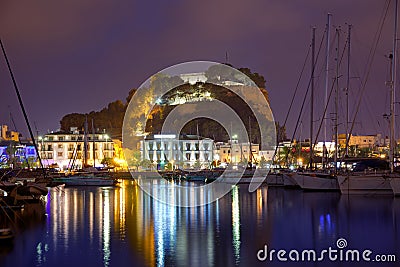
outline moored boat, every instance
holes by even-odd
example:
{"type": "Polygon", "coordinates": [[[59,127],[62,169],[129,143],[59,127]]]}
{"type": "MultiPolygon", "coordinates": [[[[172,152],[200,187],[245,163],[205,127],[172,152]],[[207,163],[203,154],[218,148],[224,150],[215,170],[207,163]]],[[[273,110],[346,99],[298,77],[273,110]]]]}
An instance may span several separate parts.
{"type": "Polygon", "coordinates": [[[1,229],[0,230],[0,241],[4,241],[3,242],[12,240],[14,238],[14,234],[12,230],[10,229],[12,228],[3,228],[1,229]]]}
{"type": "Polygon", "coordinates": [[[300,188],[304,190],[321,191],[339,191],[339,185],[336,176],[332,175],[328,173],[318,172],[296,172],[298,173],[293,173],[292,177],[300,188]]]}
{"type": "Polygon", "coordinates": [[[352,194],[375,195],[383,195],[394,194],[391,185],[391,175],[384,173],[351,173],[347,175],[337,175],[338,183],[342,194],[352,194]]]}
{"type": "Polygon", "coordinates": [[[103,175],[99,176],[92,174],[75,174],[77,175],[72,175],[70,176],[53,178],[53,183],[61,184],[65,184],[65,186],[113,186],[117,184],[118,182],[117,180],[107,175],[103,175]]]}
{"type": "Polygon", "coordinates": [[[395,197],[400,197],[400,174],[398,173],[393,173],[391,176],[390,181],[390,185],[392,189],[393,193],[395,197]]]}

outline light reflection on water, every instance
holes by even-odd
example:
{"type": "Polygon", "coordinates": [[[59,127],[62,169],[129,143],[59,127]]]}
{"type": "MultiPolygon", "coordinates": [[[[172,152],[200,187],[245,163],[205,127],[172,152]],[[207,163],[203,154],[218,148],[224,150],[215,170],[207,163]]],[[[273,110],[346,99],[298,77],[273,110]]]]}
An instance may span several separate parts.
{"type": "MultiPolygon", "coordinates": [[[[42,212],[48,213],[43,224],[30,220],[31,228],[20,223],[15,227],[18,231],[13,247],[9,248],[0,245],[0,266],[180,266],[231,266],[268,265],[268,262],[260,263],[256,257],[256,252],[266,244],[272,249],[322,249],[335,245],[336,240],[341,237],[346,238],[351,248],[370,249],[378,253],[398,253],[400,249],[400,200],[386,197],[344,197],[337,193],[312,193],[274,188],[262,187],[252,193],[248,193],[247,186],[234,186],[229,194],[209,205],[195,208],[180,208],[167,205],[151,198],[131,181],[124,181],[120,187],[92,188],[66,188],[63,192],[52,189],[42,212]]],[[[26,209],[24,218],[33,218],[34,209],[26,209]]],[[[309,263],[296,263],[296,266],[308,266],[309,263]]],[[[340,263],[344,266],[356,266],[352,263],[340,263]]],[[[291,265],[275,262],[274,265],[291,265]]],[[[384,266],[396,266],[387,263],[384,266]]]]}
{"type": "Polygon", "coordinates": [[[237,265],[240,261],[240,218],[239,197],[239,191],[238,186],[234,186],[231,191],[232,195],[232,243],[234,251],[235,263],[237,265]]]}

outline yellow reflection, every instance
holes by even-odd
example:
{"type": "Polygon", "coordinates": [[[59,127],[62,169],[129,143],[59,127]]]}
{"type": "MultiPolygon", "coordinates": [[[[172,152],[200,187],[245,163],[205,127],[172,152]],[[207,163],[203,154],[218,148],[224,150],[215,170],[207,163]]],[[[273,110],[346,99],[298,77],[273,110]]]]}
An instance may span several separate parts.
{"type": "Polygon", "coordinates": [[[103,193],[104,197],[103,222],[103,260],[104,266],[108,266],[109,264],[111,251],[110,250],[110,221],[110,203],[109,190],[104,190],[103,193]]]}
{"type": "Polygon", "coordinates": [[[94,199],[93,192],[90,192],[89,195],[89,231],[90,243],[92,243],[93,239],[94,220],[94,199]]]}
{"type": "Polygon", "coordinates": [[[125,210],[126,202],[125,200],[126,196],[126,187],[124,183],[123,182],[119,191],[119,221],[120,237],[123,241],[125,238],[125,233],[126,215],[125,210]]]}
{"type": "Polygon", "coordinates": [[[133,250],[141,251],[143,254],[145,262],[149,263],[149,266],[156,266],[155,243],[155,233],[154,229],[153,218],[151,215],[151,203],[152,199],[142,191],[136,183],[129,186],[130,192],[125,195],[126,209],[130,214],[126,217],[126,225],[128,238],[133,250]]]}
{"type": "Polygon", "coordinates": [[[260,188],[258,188],[256,192],[257,194],[257,219],[259,220],[262,216],[263,206],[263,202],[262,189],[260,188]]]}

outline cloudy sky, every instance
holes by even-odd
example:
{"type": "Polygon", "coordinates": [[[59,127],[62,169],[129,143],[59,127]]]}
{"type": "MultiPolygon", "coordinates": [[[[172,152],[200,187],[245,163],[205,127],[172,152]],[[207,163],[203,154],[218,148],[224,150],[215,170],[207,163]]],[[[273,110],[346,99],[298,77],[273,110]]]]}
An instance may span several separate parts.
{"type": "MultiPolygon", "coordinates": [[[[0,0],[0,36],[5,46],[31,122],[35,122],[40,133],[59,128],[59,121],[66,113],[98,111],[111,101],[125,98],[131,88],[137,87],[151,75],[174,64],[196,60],[225,61],[225,52],[229,53],[229,63],[237,67],[247,67],[265,76],[275,119],[283,122],[310,43],[312,25],[317,28],[317,47],[321,41],[328,13],[332,14],[331,82],[335,74],[335,28],[341,25],[340,52],[344,47],[348,24],[353,24],[352,45],[352,64],[350,102],[353,113],[361,81],[365,78],[367,58],[388,0],[337,0],[333,1],[309,0],[296,1],[282,0],[210,0],[194,1],[180,0],[158,1],[134,1],[84,0],[54,1],[48,0],[28,1],[0,0]]],[[[389,92],[384,82],[389,79],[388,60],[385,56],[392,50],[394,3],[390,3],[359,114],[356,120],[355,132],[361,134],[388,133],[387,124],[382,115],[388,112],[389,92]]],[[[0,58],[0,124],[10,124],[10,112],[19,131],[27,132],[3,56],[0,58]]],[[[316,122],[321,119],[324,94],[323,57],[323,46],[316,72],[316,122]]],[[[294,108],[287,125],[288,133],[292,134],[303,96],[308,84],[309,70],[307,65],[294,108]]],[[[340,69],[340,108],[344,108],[343,93],[346,77],[346,63],[340,69]]],[[[302,119],[302,139],[308,134],[309,109],[307,104],[302,119]]]]}

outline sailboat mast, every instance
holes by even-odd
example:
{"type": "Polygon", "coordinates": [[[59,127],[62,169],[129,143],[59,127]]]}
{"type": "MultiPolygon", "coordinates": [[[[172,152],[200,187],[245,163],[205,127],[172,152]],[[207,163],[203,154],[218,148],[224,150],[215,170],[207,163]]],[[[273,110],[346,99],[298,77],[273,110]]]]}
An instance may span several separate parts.
{"type": "MultiPolygon", "coordinates": [[[[14,87],[24,118],[27,125],[30,136],[35,149],[40,166],[43,172],[43,175],[45,179],[46,177],[46,172],[43,165],[35,138],[29,122],[27,114],[25,110],[19,90],[13,73],[11,67],[10,63],[7,56],[5,49],[1,40],[0,38],[0,44],[6,63],[13,83],[14,87]]],[[[14,125],[15,127],[15,124],[13,120],[14,125]]]]}
{"type": "MultiPolygon", "coordinates": [[[[347,60],[347,76],[346,95],[346,121],[345,125],[346,133],[346,139],[347,140],[349,134],[348,123],[349,125],[349,98],[350,78],[350,65],[351,45],[351,29],[352,25],[349,24],[348,27],[348,46],[347,53],[348,51],[347,60]]],[[[348,143],[347,141],[346,142],[345,149],[345,156],[348,157],[349,148],[348,143]]]]}
{"type": "Polygon", "coordinates": [[[93,150],[92,148],[93,154],[93,167],[95,167],[95,162],[96,158],[95,153],[95,136],[94,123],[92,118],[92,142],[93,150]]]}
{"type": "Polygon", "coordinates": [[[391,94],[390,113],[390,156],[389,154],[391,172],[395,171],[394,170],[395,150],[396,143],[395,136],[395,100],[396,78],[396,63],[397,57],[396,59],[397,49],[397,41],[398,7],[398,0],[396,0],[395,3],[394,25],[393,46],[393,51],[391,61],[391,81],[392,79],[391,87],[391,91],[390,96],[391,94]]]}
{"type": "Polygon", "coordinates": [[[83,166],[84,164],[83,168],[85,168],[87,166],[88,154],[87,146],[88,144],[87,139],[88,127],[87,116],[85,116],[84,131],[84,159],[83,166]]]}
{"type": "Polygon", "coordinates": [[[338,108],[339,88],[339,59],[340,55],[339,55],[340,35],[340,28],[336,28],[337,39],[336,56],[336,80],[335,101],[335,123],[334,127],[335,135],[335,144],[334,159],[335,166],[334,168],[336,174],[338,169],[337,165],[338,159],[338,131],[338,112],[339,112],[338,108]]]}
{"type": "Polygon", "coordinates": [[[251,118],[249,115],[249,163],[251,164],[251,168],[253,166],[252,163],[253,156],[252,153],[252,140],[251,125],[251,118]]]}
{"type": "MultiPolygon", "coordinates": [[[[314,117],[313,119],[314,113],[314,81],[315,61],[315,32],[316,28],[314,26],[312,29],[312,48],[311,69],[311,94],[310,99],[311,97],[310,110],[310,156],[309,160],[310,164],[310,168],[313,169],[313,123],[314,117]]],[[[301,147],[300,145],[300,149],[301,151],[301,147]]]]}
{"type": "MultiPolygon", "coordinates": [[[[328,13],[326,31],[327,38],[326,39],[326,50],[325,71],[325,108],[328,104],[329,74],[329,60],[330,40],[330,36],[331,18],[332,14],[328,13]]],[[[325,166],[325,160],[326,144],[325,144],[327,137],[327,122],[326,118],[322,118],[324,119],[324,132],[323,149],[322,164],[324,168],[325,166]]]]}

